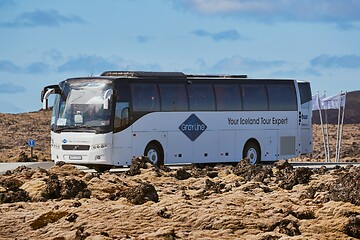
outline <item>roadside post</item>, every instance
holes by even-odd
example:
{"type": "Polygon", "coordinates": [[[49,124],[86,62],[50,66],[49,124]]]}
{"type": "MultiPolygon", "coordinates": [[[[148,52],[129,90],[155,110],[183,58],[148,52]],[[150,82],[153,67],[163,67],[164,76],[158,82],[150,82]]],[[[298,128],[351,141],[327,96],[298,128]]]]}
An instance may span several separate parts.
{"type": "Polygon", "coordinates": [[[35,140],[31,139],[27,141],[29,148],[30,146],[31,151],[31,155],[30,156],[32,160],[33,157],[33,150],[35,146],[36,145],[35,140]]]}

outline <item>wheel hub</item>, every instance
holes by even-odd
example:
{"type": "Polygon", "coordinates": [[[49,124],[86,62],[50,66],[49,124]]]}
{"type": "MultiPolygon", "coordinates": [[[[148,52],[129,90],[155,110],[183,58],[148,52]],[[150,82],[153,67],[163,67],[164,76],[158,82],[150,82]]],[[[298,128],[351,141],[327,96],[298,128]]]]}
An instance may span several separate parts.
{"type": "Polygon", "coordinates": [[[153,164],[156,164],[158,160],[158,156],[156,151],[154,149],[150,149],[148,152],[147,156],[152,163],[153,161],[153,164]]]}
{"type": "Polygon", "coordinates": [[[257,153],[255,149],[254,148],[250,148],[247,153],[247,159],[248,157],[251,164],[255,164],[257,161],[257,153]]]}

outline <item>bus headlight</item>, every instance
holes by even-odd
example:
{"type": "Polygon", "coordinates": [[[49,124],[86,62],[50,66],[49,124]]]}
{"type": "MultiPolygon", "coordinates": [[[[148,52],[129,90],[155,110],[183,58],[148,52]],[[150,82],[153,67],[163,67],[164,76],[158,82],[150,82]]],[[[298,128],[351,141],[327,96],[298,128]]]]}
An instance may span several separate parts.
{"type": "Polygon", "coordinates": [[[108,145],[103,143],[104,144],[95,144],[91,146],[92,151],[93,150],[98,149],[103,149],[107,148],[108,145]]]}

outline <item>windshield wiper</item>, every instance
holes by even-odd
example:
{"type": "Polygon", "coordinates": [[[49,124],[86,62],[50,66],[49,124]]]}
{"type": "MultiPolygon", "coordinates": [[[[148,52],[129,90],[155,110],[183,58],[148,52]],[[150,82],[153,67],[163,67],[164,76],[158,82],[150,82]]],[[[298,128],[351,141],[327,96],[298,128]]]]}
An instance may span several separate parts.
{"type": "Polygon", "coordinates": [[[77,131],[75,132],[81,131],[79,132],[86,130],[86,132],[96,132],[96,128],[95,130],[94,127],[83,125],[79,126],[58,126],[56,127],[56,131],[77,131]]]}

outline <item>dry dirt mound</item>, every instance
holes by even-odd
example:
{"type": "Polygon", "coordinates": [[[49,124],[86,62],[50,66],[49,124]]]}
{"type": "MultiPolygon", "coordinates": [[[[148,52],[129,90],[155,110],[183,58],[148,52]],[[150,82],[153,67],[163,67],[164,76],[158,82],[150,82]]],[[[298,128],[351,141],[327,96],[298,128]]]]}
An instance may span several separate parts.
{"type": "Polygon", "coordinates": [[[51,111],[39,111],[35,112],[16,114],[6,114],[0,113],[0,131],[1,135],[0,142],[0,162],[13,162],[36,161],[50,161],[50,127],[51,111]],[[31,158],[31,153],[27,143],[31,138],[37,142],[33,152],[33,158],[31,158]]]}
{"type": "Polygon", "coordinates": [[[359,238],[360,223],[360,184],[358,167],[339,168],[335,170],[294,168],[285,161],[281,161],[275,166],[250,165],[246,159],[234,167],[221,165],[201,168],[193,166],[175,170],[155,167],[143,157],[134,160],[132,168],[137,170],[118,174],[108,173],[84,173],[69,165],[55,166],[48,170],[21,167],[0,177],[0,213],[1,239],[12,239],[26,236],[30,239],[39,238],[54,239],[62,235],[66,239],[237,239],[276,239],[294,237],[298,239],[333,239],[353,237],[359,238]]]}

